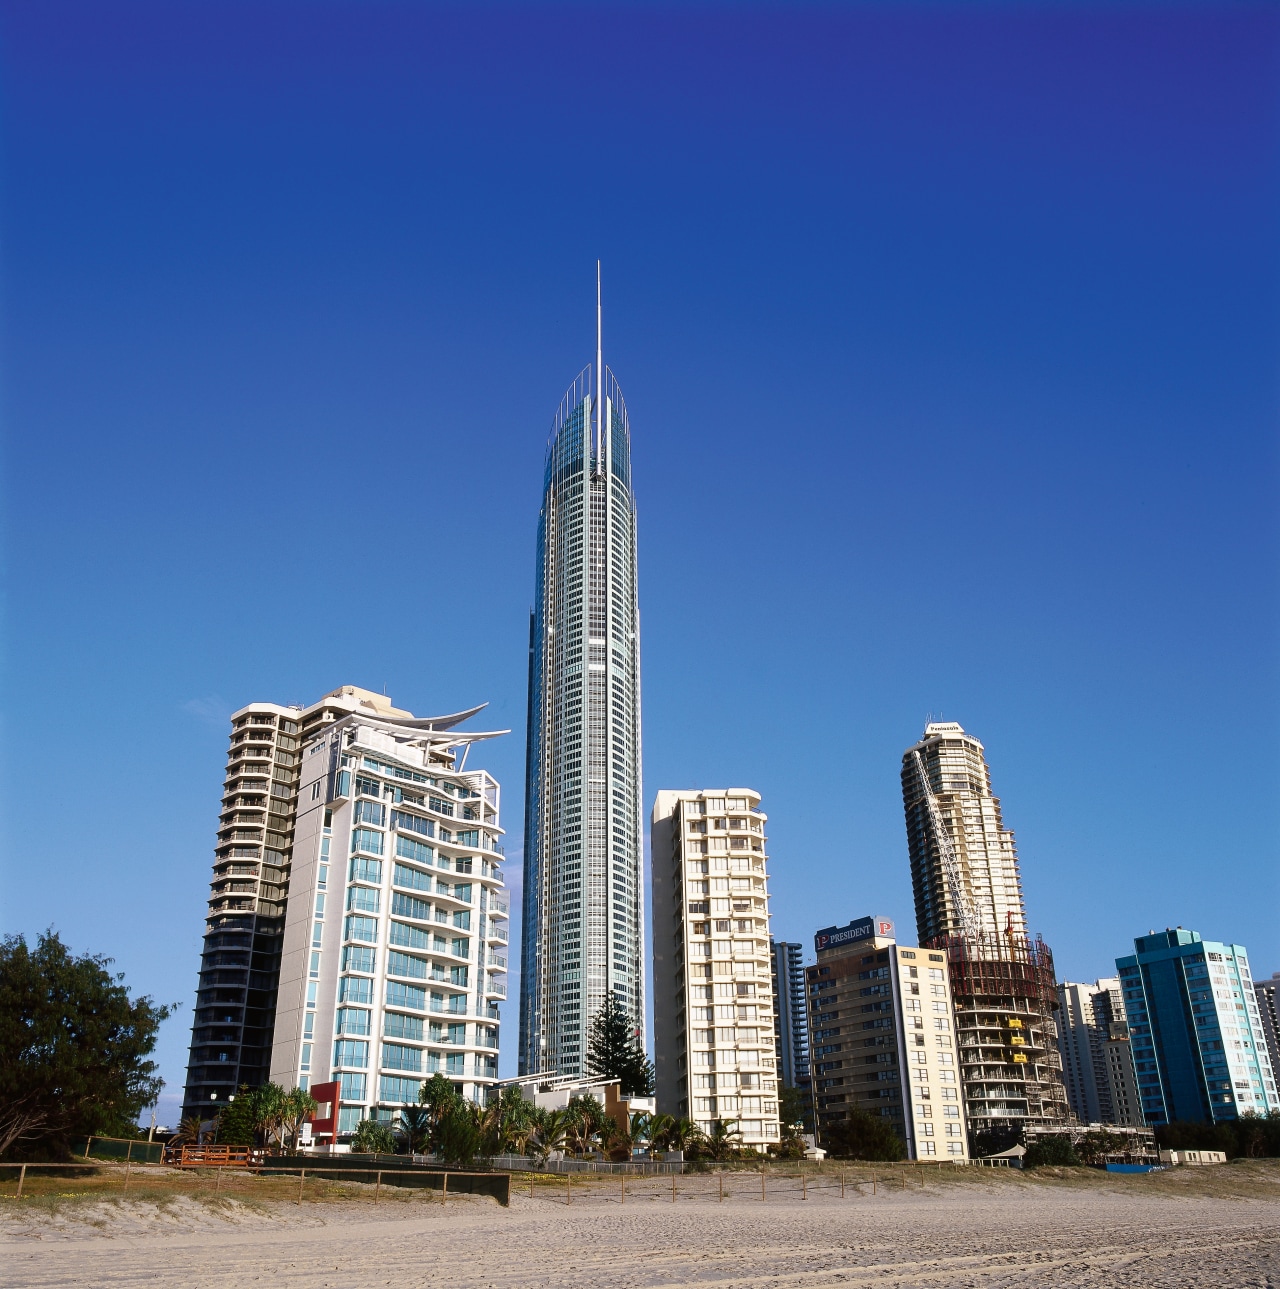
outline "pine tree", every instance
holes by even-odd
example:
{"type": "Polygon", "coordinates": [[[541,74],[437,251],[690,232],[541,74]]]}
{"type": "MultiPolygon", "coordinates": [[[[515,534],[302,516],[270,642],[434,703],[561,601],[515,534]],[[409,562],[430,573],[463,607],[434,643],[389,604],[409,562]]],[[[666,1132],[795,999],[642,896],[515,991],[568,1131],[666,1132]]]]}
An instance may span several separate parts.
{"type": "Polygon", "coordinates": [[[618,1078],[621,1082],[622,1096],[648,1096],[653,1094],[655,1080],[653,1066],[642,1049],[636,1029],[629,1015],[613,993],[609,991],[602,1006],[593,1018],[588,1035],[587,1072],[594,1078],[618,1078]]]}

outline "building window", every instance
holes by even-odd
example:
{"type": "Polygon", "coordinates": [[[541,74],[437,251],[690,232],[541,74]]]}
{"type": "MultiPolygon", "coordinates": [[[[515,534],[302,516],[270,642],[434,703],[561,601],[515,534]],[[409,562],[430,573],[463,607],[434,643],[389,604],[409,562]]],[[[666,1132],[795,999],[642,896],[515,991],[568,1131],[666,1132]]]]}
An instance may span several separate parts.
{"type": "Polygon", "coordinates": [[[380,857],[383,853],[383,834],[367,828],[356,828],[352,833],[351,848],[353,852],[364,851],[380,857]]]}

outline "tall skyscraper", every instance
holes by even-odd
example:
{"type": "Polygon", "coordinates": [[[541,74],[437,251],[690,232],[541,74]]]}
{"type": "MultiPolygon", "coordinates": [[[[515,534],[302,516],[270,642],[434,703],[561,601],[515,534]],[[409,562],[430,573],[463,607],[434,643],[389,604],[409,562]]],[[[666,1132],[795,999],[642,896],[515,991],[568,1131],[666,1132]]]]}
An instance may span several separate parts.
{"type": "Polygon", "coordinates": [[[761,1150],[780,1139],[769,951],[769,904],[765,825],[758,792],[741,789],[658,792],[652,816],[651,853],[653,861],[655,1061],[658,1111],[694,1120],[705,1133],[718,1121],[735,1121],[746,1146],[761,1150]]]}
{"type": "Polygon", "coordinates": [[[1063,982],[1058,985],[1060,1005],[1058,1026],[1065,1084],[1071,1109],[1081,1122],[1142,1128],[1143,1122],[1119,979],[1103,978],[1091,984],[1063,982]]]}
{"type": "Polygon", "coordinates": [[[771,969],[773,974],[775,1047],[780,1085],[809,1090],[809,1045],[801,943],[772,940],[770,945],[771,969]]]}
{"type": "Polygon", "coordinates": [[[1202,941],[1200,934],[1180,927],[1135,938],[1135,955],[1117,959],[1144,1116],[1152,1127],[1171,1121],[1229,1121],[1248,1113],[1280,1112],[1280,1098],[1244,945],[1202,941]]]}
{"type": "Polygon", "coordinates": [[[583,1074],[588,1026],[610,990],[640,1028],[644,1011],[640,684],[635,500],[632,492],[628,414],[612,372],[603,366],[598,283],[596,357],[567,390],[553,421],[547,454],[537,541],[536,589],[530,629],[519,1073],[583,1074]]]}
{"type": "Polygon", "coordinates": [[[1069,1117],[1054,1015],[1059,1004],[1052,955],[1041,939],[1028,936],[1014,835],[1005,828],[981,743],[955,722],[930,722],[921,740],[904,753],[901,776],[920,944],[946,952],[954,1001],[968,1125],[975,1133],[1055,1126],[1069,1117]]]}

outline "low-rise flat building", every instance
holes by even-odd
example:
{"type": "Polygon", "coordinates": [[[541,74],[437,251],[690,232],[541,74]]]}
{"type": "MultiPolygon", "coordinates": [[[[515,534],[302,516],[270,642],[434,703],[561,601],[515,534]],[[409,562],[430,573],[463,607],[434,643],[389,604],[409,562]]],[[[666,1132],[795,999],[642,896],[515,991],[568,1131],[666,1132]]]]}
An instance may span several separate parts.
{"type": "Polygon", "coordinates": [[[954,1018],[945,952],[898,945],[893,937],[893,923],[886,918],[872,917],[819,931],[815,936],[816,964],[806,968],[813,1092],[819,1146],[824,1132],[845,1119],[854,1108],[884,1117],[906,1144],[908,1159],[968,1159],[966,1124],[960,1092],[954,1018]]]}

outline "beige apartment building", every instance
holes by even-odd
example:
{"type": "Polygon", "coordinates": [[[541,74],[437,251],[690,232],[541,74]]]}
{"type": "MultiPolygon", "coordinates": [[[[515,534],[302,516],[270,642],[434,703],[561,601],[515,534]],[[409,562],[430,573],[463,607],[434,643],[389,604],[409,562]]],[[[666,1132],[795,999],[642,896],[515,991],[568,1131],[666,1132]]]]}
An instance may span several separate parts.
{"type": "Polygon", "coordinates": [[[652,817],[655,1057],[658,1111],[692,1119],[706,1133],[719,1121],[736,1123],[744,1146],[763,1151],[780,1140],[770,946],[765,814],[759,809],[760,795],[749,789],[658,792],[652,817]]]}
{"type": "Polygon", "coordinates": [[[965,1116],[960,1091],[956,1029],[945,953],[897,944],[892,937],[893,925],[888,919],[873,917],[817,932],[815,939],[817,963],[805,968],[815,1111],[820,1146],[826,1132],[846,1118],[854,1108],[886,1118],[905,1143],[909,1159],[968,1160],[965,1116]]]}

